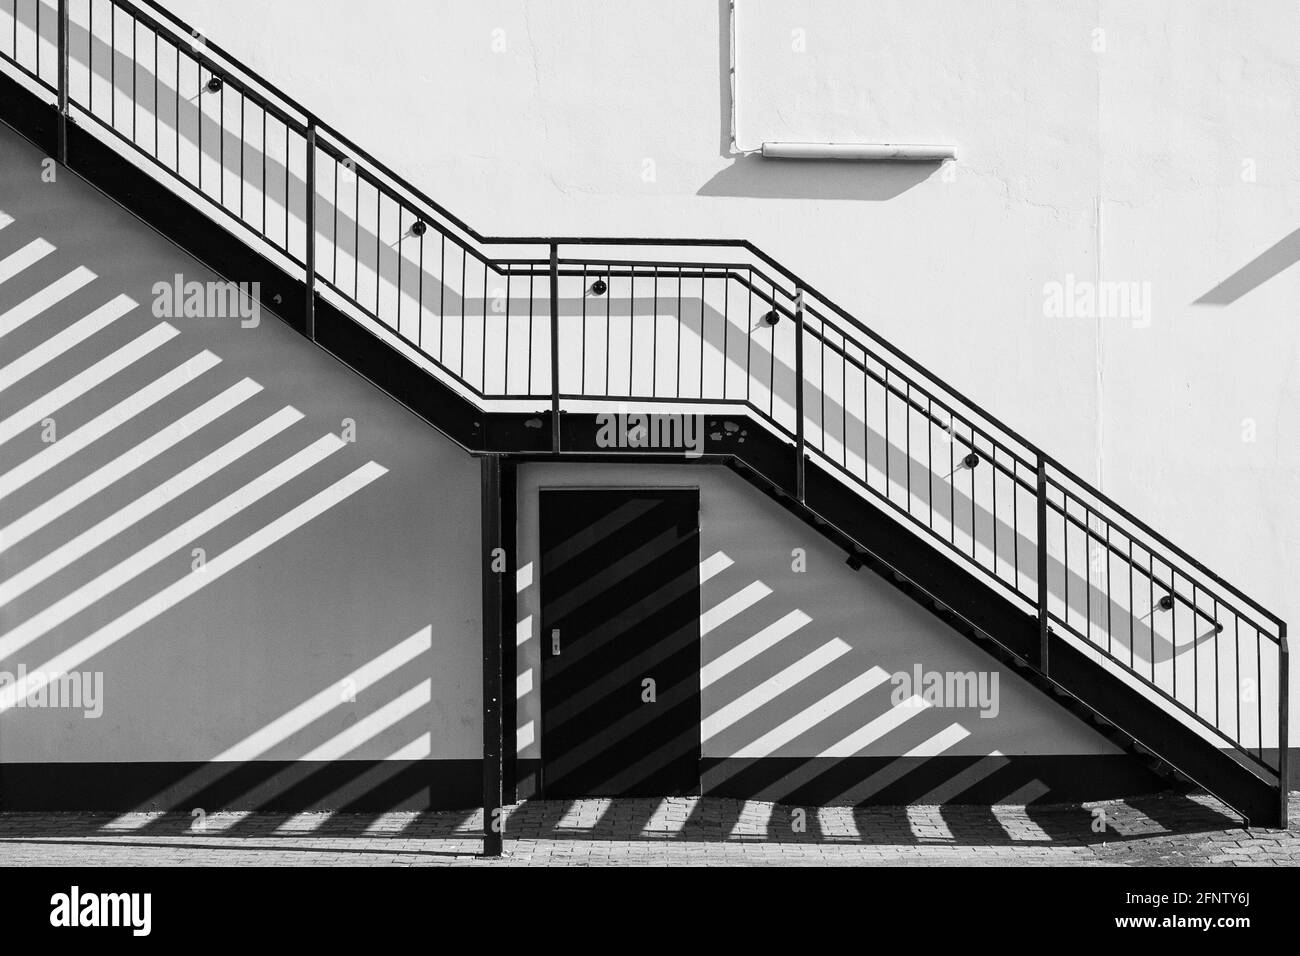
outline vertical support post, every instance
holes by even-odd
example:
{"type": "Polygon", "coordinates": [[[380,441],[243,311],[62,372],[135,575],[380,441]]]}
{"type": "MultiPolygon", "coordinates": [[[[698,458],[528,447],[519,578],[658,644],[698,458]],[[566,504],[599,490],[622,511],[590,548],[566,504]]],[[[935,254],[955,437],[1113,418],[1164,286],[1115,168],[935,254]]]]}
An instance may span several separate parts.
{"type": "Polygon", "coordinates": [[[1278,734],[1279,752],[1279,788],[1280,812],[1279,829],[1288,828],[1289,758],[1288,750],[1289,736],[1289,650],[1287,644],[1287,627],[1285,622],[1279,621],[1279,661],[1278,665],[1279,697],[1279,730],[1278,734]]]}
{"type": "Polygon", "coordinates": [[[68,151],[69,77],[69,17],[68,0],[58,0],[58,20],[57,33],[58,55],[58,161],[60,165],[67,167],[68,151]]]}
{"type": "Polygon", "coordinates": [[[503,587],[505,576],[502,560],[501,460],[499,455],[485,455],[481,460],[482,566],[482,653],[483,667],[482,700],[483,754],[482,764],[484,856],[501,856],[505,823],[502,811],[503,749],[502,707],[503,689],[502,671],[503,587]]]}
{"type": "Polygon", "coordinates": [[[796,425],[796,498],[802,503],[806,500],[806,483],[804,400],[805,385],[804,376],[804,314],[803,291],[800,287],[795,289],[795,323],[796,345],[795,367],[796,387],[795,403],[796,425]]]}
{"type": "Polygon", "coordinates": [[[558,456],[561,449],[559,386],[559,332],[558,309],[558,247],[556,243],[550,243],[550,344],[551,392],[552,452],[558,456]]]}
{"type": "Polygon", "coordinates": [[[502,653],[502,672],[503,782],[502,799],[507,804],[515,804],[518,799],[517,736],[517,698],[515,693],[507,693],[506,688],[515,688],[518,672],[517,642],[510,638],[512,625],[519,620],[517,594],[517,531],[518,505],[517,462],[504,457],[501,462],[501,546],[505,553],[505,569],[502,596],[502,628],[499,643],[502,653]]]}
{"type": "Polygon", "coordinates": [[[1046,461],[1040,452],[1037,457],[1036,508],[1037,540],[1036,550],[1037,558],[1037,602],[1039,629],[1039,666],[1044,675],[1049,673],[1049,633],[1047,566],[1048,568],[1047,492],[1046,461]]]}
{"type": "Polygon", "coordinates": [[[306,228],[305,266],[306,280],[305,335],[312,341],[316,341],[315,326],[316,224],[316,123],[314,117],[309,117],[307,122],[306,141],[306,208],[305,212],[306,228]]]}

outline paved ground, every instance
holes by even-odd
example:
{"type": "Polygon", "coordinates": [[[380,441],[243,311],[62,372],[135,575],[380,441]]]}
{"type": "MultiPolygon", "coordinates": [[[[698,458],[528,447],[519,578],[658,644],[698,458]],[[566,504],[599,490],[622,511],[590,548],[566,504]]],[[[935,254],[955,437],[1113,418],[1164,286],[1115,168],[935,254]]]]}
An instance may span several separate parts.
{"type": "MultiPolygon", "coordinates": [[[[1238,820],[1210,797],[1169,794],[1096,804],[1017,807],[946,807],[796,808],[752,801],[704,798],[559,801],[528,803],[510,809],[505,857],[491,861],[480,858],[479,813],[298,814],[213,814],[201,819],[182,814],[0,814],[0,865],[586,865],[590,864],[761,865],[887,864],[930,865],[1300,865],[1300,825],[1288,831],[1243,830],[1238,820]]],[[[1300,817],[1300,794],[1291,794],[1292,818],[1300,817]]]]}

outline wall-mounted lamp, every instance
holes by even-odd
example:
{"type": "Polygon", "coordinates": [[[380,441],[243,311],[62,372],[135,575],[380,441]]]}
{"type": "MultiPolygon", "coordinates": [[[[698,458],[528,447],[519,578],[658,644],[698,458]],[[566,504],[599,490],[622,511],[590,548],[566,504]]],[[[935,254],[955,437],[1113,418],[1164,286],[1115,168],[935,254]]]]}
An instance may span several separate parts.
{"type": "Polygon", "coordinates": [[[607,283],[603,280],[597,279],[590,286],[586,294],[596,296],[600,296],[606,293],[608,288],[607,283]]]}
{"type": "Polygon", "coordinates": [[[781,317],[779,311],[773,308],[762,316],[762,322],[769,327],[775,326],[779,322],[781,317]]]}
{"type": "Polygon", "coordinates": [[[209,78],[206,84],[207,91],[213,93],[219,92],[223,86],[223,80],[219,77],[214,75],[209,78]]]}
{"type": "Polygon", "coordinates": [[[976,452],[972,451],[961,458],[955,468],[945,478],[952,479],[959,470],[974,470],[982,460],[976,452]]]}
{"type": "Polygon", "coordinates": [[[1174,600],[1172,595],[1165,594],[1158,601],[1158,608],[1163,611],[1171,611],[1174,607],[1174,600]]]}
{"type": "Polygon", "coordinates": [[[410,234],[416,237],[421,237],[427,232],[427,224],[421,220],[416,220],[410,228],[410,234]]]}

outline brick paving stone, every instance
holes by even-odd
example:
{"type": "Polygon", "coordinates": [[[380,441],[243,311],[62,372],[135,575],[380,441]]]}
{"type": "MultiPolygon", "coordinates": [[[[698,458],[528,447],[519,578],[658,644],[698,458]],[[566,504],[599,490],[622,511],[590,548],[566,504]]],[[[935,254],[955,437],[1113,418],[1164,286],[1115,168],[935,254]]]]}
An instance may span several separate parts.
{"type": "MultiPolygon", "coordinates": [[[[509,809],[505,856],[483,859],[478,834],[482,811],[366,814],[212,813],[198,830],[188,814],[0,813],[0,865],[143,866],[263,865],[418,866],[475,865],[537,866],[610,865],[707,866],[730,865],[1128,865],[1300,865],[1300,823],[1287,832],[1244,828],[1232,813],[1209,796],[1171,793],[1116,801],[1072,805],[860,807],[794,807],[720,798],[686,798],[528,802],[509,809]]],[[[1292,819],[1300,817],[1300,794],[1291,794],[1292,819]]]]}

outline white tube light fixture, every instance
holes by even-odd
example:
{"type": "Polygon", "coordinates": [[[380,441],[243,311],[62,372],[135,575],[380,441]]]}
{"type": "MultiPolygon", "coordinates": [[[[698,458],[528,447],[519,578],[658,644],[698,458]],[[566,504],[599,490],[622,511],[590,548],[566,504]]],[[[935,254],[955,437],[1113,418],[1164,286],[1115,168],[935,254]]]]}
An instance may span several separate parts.
{"type": "Polygon", "coordinates": [[[806,160],[844,160],[890,162],[915,162],[935,163],[956,159],[956,147],[951,145],[827,143],[794,143],[764,142],[761,147],[761,153],[764,158],[806,160]]]}

